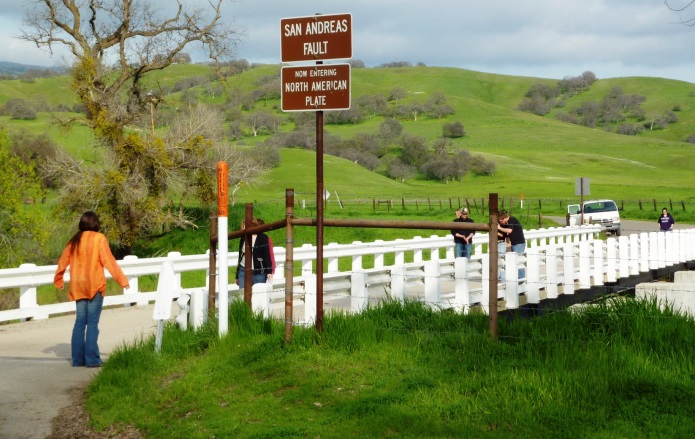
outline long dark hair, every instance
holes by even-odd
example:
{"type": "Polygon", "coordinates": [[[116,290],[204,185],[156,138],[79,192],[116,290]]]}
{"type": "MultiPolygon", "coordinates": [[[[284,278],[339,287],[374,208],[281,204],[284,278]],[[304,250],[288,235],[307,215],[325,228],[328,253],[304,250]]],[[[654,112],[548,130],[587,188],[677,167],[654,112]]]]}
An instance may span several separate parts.
{"type": "Polygon", "coordinates": [[[71,253],[76,253],[81,239],[82,233],[85,231],[90,231],[99,232],[101,229],[101,224],[98,216],[95,212],[91,211],[87,211],[81,216],[78,227],[78,232],[70,239],[69,243],[71,247],[71,253]]]}

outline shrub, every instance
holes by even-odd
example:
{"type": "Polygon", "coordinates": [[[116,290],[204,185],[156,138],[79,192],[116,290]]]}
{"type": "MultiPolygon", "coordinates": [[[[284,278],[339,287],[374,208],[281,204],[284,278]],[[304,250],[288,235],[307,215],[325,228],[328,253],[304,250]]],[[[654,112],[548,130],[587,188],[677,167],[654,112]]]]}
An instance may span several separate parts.
{"type": "Polygon", "coordinates": [[[457,138],[465,136],[466,134],[464,126],[460,121],[457,121],[449,123],[443,123],[443,137],[448,138],[457,138]]]}
{"type": "Polygon", "coordinates": [[[624,135],[637,135],[645,129],[640,125],[628,123],[623,123],[616,129],[616,133],[624,135]]]}

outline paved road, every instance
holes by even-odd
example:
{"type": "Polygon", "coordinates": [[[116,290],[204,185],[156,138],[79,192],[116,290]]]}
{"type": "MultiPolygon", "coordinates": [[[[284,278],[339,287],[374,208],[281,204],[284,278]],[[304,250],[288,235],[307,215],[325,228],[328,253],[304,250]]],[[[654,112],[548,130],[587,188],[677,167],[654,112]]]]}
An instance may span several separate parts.
{"type": "MultiPolygon", "coordinates": [[[[660,229],[655,217],[654,221],[631,220],[621,219],[621,233],[625,235],[644,232],[656,232],[660,229]]],[[[565,217],[560,217],[550,216],[545,218],[555,221],[561,226],[565,226],[565,217]]],[[[686,229],[695,228],[695,225],[689,224],[676,223],[674,226],[675,229],[686,229]]]]}
{"type": "MultiPolygon", "coordinates": [[[[61,408],[71,404],[71,393],[84,389],[99,369],[72,367],[70,359],[70,338],[75,317],[72,315],[63,316],[12,324],[0,325],[0,439],[25,439],[44,438],[51,433],[51,422],[61,408]]],[[[152,319],[153,305],[137,307],[104,309],[101,317],[99,343],[102,358],[107,361],[109,354],[120,345],[155,334],[156,322],[152,319]]],[[[172,306],[172,316],[178,315],[178,307],[172,306]]]]}

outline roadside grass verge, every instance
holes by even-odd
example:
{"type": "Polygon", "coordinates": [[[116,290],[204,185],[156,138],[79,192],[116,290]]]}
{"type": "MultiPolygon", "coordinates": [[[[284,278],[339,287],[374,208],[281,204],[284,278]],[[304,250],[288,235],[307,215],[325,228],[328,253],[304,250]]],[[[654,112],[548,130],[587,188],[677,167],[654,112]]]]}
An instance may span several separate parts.
{"type": "Polygon", "coordinates": [[[296,327],[292,344],[283,343],[283,323],[254,316],[242,302],[230,305],[229,334],[218,340],[215,322],[210,322],[199,332],[182,331],[170,324],[165,330],[161,355],[154,354],[154,340],[143,340],[115,351],[88,389],[87,407],[97,430],[118,423],[134,425],[148,437],[246,437],[250,438],[437,437],[685,437],[695,429],[695,321],[667,310],[661,312],[655,302],[619,298],[577,311],[559,311],[531,320],[500,321],[499,341],[488,338],[486,315],[461,315],[447,311],[436,312],[417,302],[388,302],[355,316],[336,314],[326,316],[322,335],[311,328],[296,327]]]}

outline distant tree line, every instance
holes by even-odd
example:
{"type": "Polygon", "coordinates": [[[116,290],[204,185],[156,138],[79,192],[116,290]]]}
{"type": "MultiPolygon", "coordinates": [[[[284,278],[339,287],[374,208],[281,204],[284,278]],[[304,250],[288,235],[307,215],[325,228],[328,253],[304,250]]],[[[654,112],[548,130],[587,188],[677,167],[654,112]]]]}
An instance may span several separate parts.
{"type": "MultiPolygon", "coordinates": [[[[355,97],[349,110],[324,112],[324,121],[327,125],[358,124],[376,116],[385,118],[376,134],[361,133],[348,140],[326,135],[324,145],[326,153],[342,157],[373,171],[379,170],[391,178],[403,180],[419,175],[425,178],[446,182],[462,178],[469,172],[484,175],[494,175],[496,163],[465,151],[458,151],[450,140],[466,136],[463,122],[444,120],[455,112],[443,92],[436,92],[420,100],[401,87],[395,87],[387,92],[355,97]],[[443,119],[441,138],[428,142],[424,138],[403,133],[402,120],[417,121],[422,118],[443,119]]],[[[207,76],[197,75],[184,78],[151,92],[156,97],[152,113],[141,113],[137,124],[148,131],[152,116],[156,127],[174,127],[182,114],[199,105],[200,99],[223,98],[223,104],[206,104],[212,112],[219,113],[223,119],[224,136],[243,145],[243,139],[247,137],[270,136],[267,141],[248,151],[256,156],[264,170],[280,164],[279,147],[315,149],[314,112],[293,112],[288,119],[296,125],[292,132],[280,132],[284,120],[278,112],[276,101],[280,98],[280,70],[270,75],[259,76],[254,87],[242,89],[225,87],[219,80],[243,73],[255,67],[244,59],[224,63],[219,70],[207,76]],[[181,102],[185,106],[159,105],[170,100],[181,102]]],[[[35,119],[37,111],[85,112],[82,104],[69,107],[64,105],[52,106],[44,101],[30,102],[14,98],[0,107],[0,114],[19,119],[35,119]]],[[[33,139],[25,136],[15,142],[29,151],[35,151],[44,139],[33,139]]],[[[43,187],[52,187],[51,176],[43,175],[43,187]]],[[[50,155],[42,152],[35,156],[38,164],[50,155]]],[[[388,67],[408,66],[409,62],[389,63],[388,67]]],[[[183,57],[180,62],[190,62],[189,58],[183,57]]]]}
{"type": "Polygon", "coordinates": [[[569,110],[568,99],[585,91],[597,80],[593,73],[588,71],[577,77],[567,77],[560,81],[554,86],[544,83],[536,83],[532,85],[519,105],[519,110],[542,116],[547,115],[553,108],[564,108],[557,112],[555,117],[562,121],[592,128],[598,127],[624,135],[636,135],[645,130],[657,130],[666,128],[669,124],[677,122],[678,117],[675,111],[679,111],[680,107],[676,106],[671,110],[648,113],[640,106],[647,98],[637,94],[627,94],[619,87],[615,87],[607,92],[600,101],[588,100],[569,110]]]}
{"type": "Polygon", "coordinates": [[[588,71],[579,76],[573,77],[566,77],[558,81],[555,86],[545,83],[536,83],[532,85],[519,105],[519,110],[542,116],[547,114],[554,108],[561,108],[565,106],[567,99],[589,89],[590,87],[597,79],[593,72],[588,71]]]}

